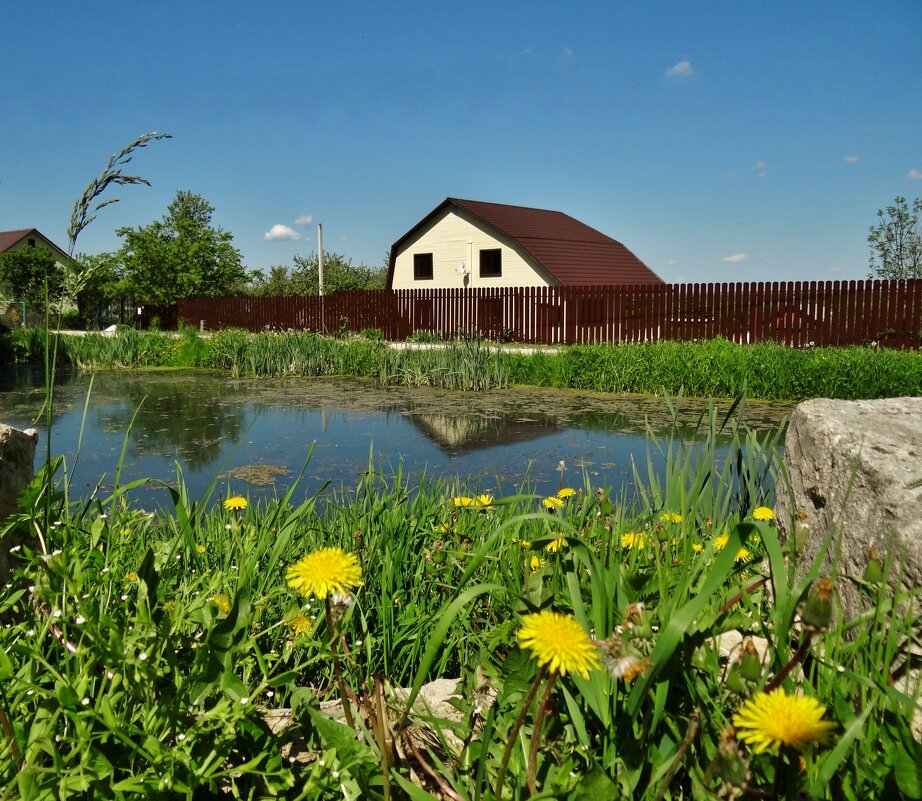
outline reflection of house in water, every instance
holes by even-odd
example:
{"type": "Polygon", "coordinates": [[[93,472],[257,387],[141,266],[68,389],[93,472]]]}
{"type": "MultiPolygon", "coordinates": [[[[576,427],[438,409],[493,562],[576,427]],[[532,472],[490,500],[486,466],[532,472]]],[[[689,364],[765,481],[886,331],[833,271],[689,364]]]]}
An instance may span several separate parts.
{"type": "Polygon", "coordinates": [[[465,413],[461,412],[451,413],[410,408],[402,412],[417,428],[444,451],[450,454],[460,453],[507,444],[528,441],[559,432],[563,429],[555,417],[543,414],[525,416],[520,412],[465,413]]]}

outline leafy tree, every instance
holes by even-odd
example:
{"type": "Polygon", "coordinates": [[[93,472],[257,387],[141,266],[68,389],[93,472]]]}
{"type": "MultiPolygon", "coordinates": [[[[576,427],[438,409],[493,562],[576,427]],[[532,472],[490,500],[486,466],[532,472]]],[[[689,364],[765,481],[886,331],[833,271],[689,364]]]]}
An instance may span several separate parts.
{"type": "Polygon", "coordinates": [[[44,300],[44,282],[48,278],[49,297],[53,300],[60,299],[63,291],[64,273],[51,251],[40,246],[18,248],[0,254],[0,290],[10,299],[23,300],[31,304],[42,304],[44,300]]]}
{"type": "Polygon", "coordinates": [[[75,257],[84,278],[75,298],[80,318],[89,329],[97,329],[101,327],[113,306],[124,301],[124,290],[118,253],[101,253],[95,255],[79,254],[75,257]]]}
{"type": "Polygon", "coordinates": [[[117,233],[126,240],[119,254],[124,266],[124,286],[135,303],[155,305],[169,305],[184,297],[199,296],[225,296],[238,293],[246,285],[247,275],[241,261],[241,254],[232,244],[233,234],[211,224],[214,208],[202,197],[189,191],[179,191],[162,219],[144,227],[119,229],[117,233]]]}
{"type": "MultiPolygon", "coordinates": [[[[294,256],[294,267],[272,266],[268,274],[258,273],[254,274],[250,290],[252,294],[260,296],[293,295],[319,295],[318,257],[315,252],[306,257],[294,256]]],[[[384,288],[386,279],[386,268],[370,268],[363,265],[353,265],[350,259],[340,253],[324,253],[324,293],[328,295],[345,290],[367,290],[384,288]]]]}
{"type": "Polygon", "coordinates": [[[922,199],[916,198],[910,205],[904,196],[896,196],[893,204],[876,212],[880,222],[869,229],[868,240],[870,248],[869,265],[871,269],[870,277],[879,277],[889,279],[899,279],[922,278],[922,230],[919,223],[922,212],[922,199]]]}

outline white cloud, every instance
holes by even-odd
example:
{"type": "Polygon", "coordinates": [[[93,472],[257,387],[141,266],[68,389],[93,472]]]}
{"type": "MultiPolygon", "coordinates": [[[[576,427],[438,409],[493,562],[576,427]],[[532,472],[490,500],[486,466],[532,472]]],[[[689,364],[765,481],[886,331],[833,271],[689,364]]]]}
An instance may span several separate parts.
{"type": "Polygon", "coordinates": [[[847,155],[843,157],[843,161],[847,164],[854,164],[859,162],[860,160],[859,156],[855,155],[847,155]]]}
{"type": "Polygon", "coordinates": [[[766,162],[760,159],[756,162],[754,166],[756,170],[759,177],[764,177],[766,174],[766,162]]]}
{"type": "Polygon", "coordinates": [[[690,77],[695,73],[691,62],[687,60],[680,61],[665,71],[665,75],[670,78],[686,78],[690,77]]]}
{"type": "Polygon", "coordinates": [[[309,214],[302,214],[297,217],[294,221],[295,225],[303,226],[310,225],[313,220],[313,216],[309,214]]]}
{"type": "Polygon", "coordinates": [[[264,233],[264,240],[300,240],[302,235],[286,225],[278,224],[274,224],[268,232],[264,233]]]}
{"type": "Polygon", "coordinates": [[[730,255],[722,258],[721,261],[725,263],[740,263],[748,261],[749,257],[746,253],[738,253],[736,254],[730,255]]]}
{"type": "Polygon", "coordinates": [[[568,59],[572,59],[575,55],[574,50],[566,46],[563,50],[564,57],[568,59]]]}
{"type": "Polygon", "coordinates": [[[671,259],[664,262],[668,265],[674,265],[679,264],[679,260],[677,259],[671,259]]]}
{"type": "Polygon", "coordinates": [[[922,180],[922,171],[915,169],[910,169],[906,177],[910,180],[916,181],[917,180],[922,180]]]}

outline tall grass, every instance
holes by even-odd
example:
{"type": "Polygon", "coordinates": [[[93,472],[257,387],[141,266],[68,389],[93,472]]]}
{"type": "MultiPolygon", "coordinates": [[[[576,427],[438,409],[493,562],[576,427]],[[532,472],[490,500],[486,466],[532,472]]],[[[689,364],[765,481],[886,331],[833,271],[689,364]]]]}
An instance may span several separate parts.
{"type": "MultiPolygon", "coordinates": [[[[62,359],[83,369],[146,367],[184,367],[215,368],[245,377],[352,375],[375,377],[387,384],[465,389],[487,389],[516,384],[622,393],[708,397],[736,397],[744,393],[752,399],[801,400],[816,397],[851,399],[922,395],[922,352],[879,349],[866,347],[794,349],[772,344],[739,345],[723,340],[693,343],[669,342],[635,345],[597,345],[528,351],[514,350],[476,340],[450,343],[437,349],[393,351],[380,341],[360,338],[336,339],[300,332],[254,334],[232,330],[202,337],[192,328],[175,335],[128,330],[112,336],[61,337],[62,359]]],[[[0,360],[10,363],[41,360],[43,336],[28,328],[0,336],[0,360]]]]}
{"type": "Polygon", "coordinates": [[[0,711],[0,798],[119,797],[199,797],[227,791],[238,797],[333,798],[525,798],[530,796],[578,798],[711,798],[719,791],[777,798],[916,798],[916,746],[909,732],[914,697],[891,686],[892,675],[907,653],[918,620],[884,584],[864,584],[872,612],[847,624],[832,619],[805,649],[795,616],[815,591],[817,570],[795,579],[793,543],[783,543],[765,512],[779,463],[777,434],[751,435],[711,413],[703,417],[704,447],[674,435],[648,447],[667,453],[666,478],[639,474],[641,502],[632,506],[589,482],[548,499],[511,486],[499,497],[479,497],[477,487],[426,483],[413,491],[403,476],[367,472],[353,491],[334,491],[294,504],[294,488],[278,500],[226,508],[213,483],[200,499],[190,497],[178,472],[168,507],[151,513],[131,507],[118,480],[111,496],[74,500],[66,495],[66,464],[47,529],[40,499],[5,527],[41,529],[43,552],[16,551],[17,575],[0,598],[0,711]],[[837,728],[829,743],[802,753],[756,754],[726,732],[741,703],[777,681],[787,691],[815,695],[837,728]],[[364,576],[335,631],[345,686],[360,710],[355,731],[320,710],[336,681],[323,600],[299,597],[286,583],[286,570],[303,554],[333,545],[357,556],[364,576]],[[528,615],[551,607],[573,617],[608,663],[585,677],[549,674],[516,639],[528,615]],[[453,720],[431,715],[411,701],[425,682],[441,676],[461,679],[453,720]],[[294,710],[292,720],[313,756],[301,763],[282,757],[291,732],[274,734],[264,717],[281,708],[294,710]],[[728,657],[717,647],[728,631],[763,638],[764,656],[743,675],[736,651],[728,657]],[[713,445],[722,426],[731,434],[726,458],[713,445]],[[536,710],[527,702],[530,688],[546,688],[536,710]]]}

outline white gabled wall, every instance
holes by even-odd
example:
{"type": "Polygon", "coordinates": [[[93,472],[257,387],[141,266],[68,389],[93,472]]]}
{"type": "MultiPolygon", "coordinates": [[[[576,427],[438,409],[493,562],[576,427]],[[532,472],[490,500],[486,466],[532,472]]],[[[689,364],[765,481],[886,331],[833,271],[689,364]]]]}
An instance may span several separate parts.
{"type": "Polygon", "coordinates": [[[481,228],[462,209],[449,209],[413,239],[403,243],[396,256],[392,284],[392,289],[460,288],[522,286],[546,286],[556,284],[544,270],[518,249],[513,241],[505,237],[499,238],[481,228]],[[502,248],[502,277],[481,278],[479,274],[479,250],[502,248]],[[433,280],[414,280],[414,256],[418,253],[433,253],[433,280]],[[467,268],[467,275],[463,276],[457,271],[463,262],[467,268]]]}

